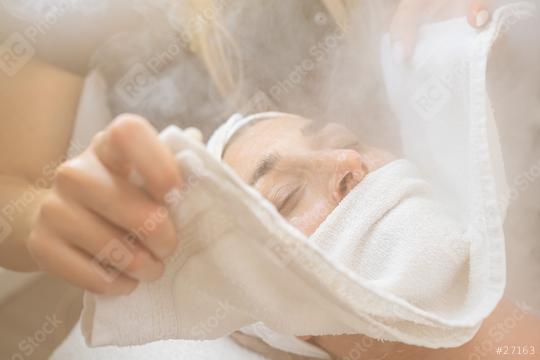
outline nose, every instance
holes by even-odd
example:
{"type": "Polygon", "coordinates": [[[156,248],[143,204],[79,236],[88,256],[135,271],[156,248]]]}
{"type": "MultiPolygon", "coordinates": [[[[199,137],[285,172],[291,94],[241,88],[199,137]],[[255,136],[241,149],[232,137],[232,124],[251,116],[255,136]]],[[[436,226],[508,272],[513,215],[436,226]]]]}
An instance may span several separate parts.
{"type": "Polygon", "coordinates": [[[339,202],[355,187],[361,182],[368,172],[367,166],[360,153],[354,150],[346,149],[339,150],[335,150],[333,156],[335,163],[335,171],[330,182],[331,192],[335,200],[339,202]]]}

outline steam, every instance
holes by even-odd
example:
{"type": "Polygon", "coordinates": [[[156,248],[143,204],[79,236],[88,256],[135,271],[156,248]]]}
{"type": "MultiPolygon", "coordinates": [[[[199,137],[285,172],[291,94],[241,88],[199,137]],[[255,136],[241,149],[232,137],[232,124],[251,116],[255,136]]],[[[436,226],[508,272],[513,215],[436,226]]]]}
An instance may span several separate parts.
{"type": "MultiPolygon", "coordinates": [[[[393,2],[363,0],[354,11],[346,34],[338,28],[322,4],[312,1],[267,2],[240,1],[228,2],[224,8],[227,29],[239,47],[244,69],[244,80],[240,91],[246,103],[236,108],[222,98],[210,80],[203,65],[189,48],[189,34],[183,33],[181,24],[169,14],[170,1],[139,1],[130,3],[141,15],[141,25],[138,31],[115,35],[94,55],[93,63],[105,76],[109,84],[111,106],[114,113],[128,111],[140,113],[153,121],[158,128],[174,123],[182,127],[198,126],[207,137],[215,127],[235,111],[257,111],[276,110],[298,114],[321,121],[334,121],[343,123],[358,133],[364,141],[400,154],[399,130],[388,107],[385,90],[382,82],[379,57],[380,42],[393,2]],[[142,65],[150,84],[142,95],[126,96],[119,87],[137,64],[142,65]]],[[[540,311],[540,291],[530,291],[530,286],[540,285],[540,26],[537,18],[514,25],[495,46],[488,70],[489,90],[500,134],[508,180],[511,190],[508,198],[510,207],[506,227],[508,254],[508,294],[517,299],[525,299],[528,304],[540,311]]]]}

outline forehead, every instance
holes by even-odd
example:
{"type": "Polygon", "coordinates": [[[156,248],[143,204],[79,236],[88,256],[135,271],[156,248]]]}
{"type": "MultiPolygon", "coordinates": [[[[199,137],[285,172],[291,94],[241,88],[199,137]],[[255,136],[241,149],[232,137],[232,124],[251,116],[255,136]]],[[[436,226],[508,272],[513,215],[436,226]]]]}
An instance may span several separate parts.
{"type": "Polygon", "coordinates": [[[272,152],[281,152],[304,146],[304,139],[301,130],[311,121],[300,117],[288,116],[287,117],[277,118],[260,121],[241,130],[238,135],[232,139],[225,152],[224,161],[234,169],[246,182],[252,174],[259,161],[272,152]]]}

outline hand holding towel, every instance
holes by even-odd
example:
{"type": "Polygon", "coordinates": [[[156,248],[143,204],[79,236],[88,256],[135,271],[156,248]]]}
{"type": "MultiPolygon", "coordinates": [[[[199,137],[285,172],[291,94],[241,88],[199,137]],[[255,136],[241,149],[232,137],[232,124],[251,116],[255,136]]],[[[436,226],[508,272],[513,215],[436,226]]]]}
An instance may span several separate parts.
{"type": "MultiPolygon", "coordinates": [[[[483,33],[464,33],[463,43],[441,45],[449,55],[457,45],[456,57],[465,58],[465,71],[457,74],[459,84],[470,91],[451,95],[450,105],[442,103],[431,112],[423,112],[427,119],[441,122],[417,125],[429,135],[421,139],[427,147],[424,154],[412,145],[413,134],[403,133],[406,154],[417,166],[406,160],[395,161],[368,175],[338,206],[311,237],[307,238],[284,220],[270,204],[201,146],[176,128],[166,128],[161,137],[175,154],[186,179],[184,189],[168,198],[168,206],[174,215],[180,244],[176,252],[167,262],[164,276],[156,282],[141,284],[130,296],[113,298],[86,294],[82,326],[87,341],[92,345],[118,344],[123,345],[140,344],[160,339],[214,339],[259,321],[280,334],[297,335],[364,334],[372,337],[434,348],[459,346],[470,339],[501,298],[505,282],[504,239],[502,229],[504,210],[498,201],[504,182],[497,165],[498,145],[485,85],[485,70],[490,47],[509,18],[530,15],[532,8],[528,2],[505,6],[494,14],[494,20],[483,33]],[[438,152],[445,136],[462,140],[465,145],[457,172],[464,170],[461,176],[440,176],[444,158],[429,156],[438,152]],[[449,122],[456,116],[455,126],[449,122]]],[[[404,126],[420,116],[397,98],[410,86],[426,84],[423,75],[433,70],[439,74],[441,63],[425,58],[419,45],[422,65],[395,72],[389,78],[396,87],[389,91],[396,114],[404,126]]],[[[427,36],[422,40],[426,51],[437,45],[437,38],[427,36]]],[[[446,31],[460,30],[460,22],[446,22],[446,31]]],[[[386,74],[392,72],[392,64],[385,64],[386,74]]]]}

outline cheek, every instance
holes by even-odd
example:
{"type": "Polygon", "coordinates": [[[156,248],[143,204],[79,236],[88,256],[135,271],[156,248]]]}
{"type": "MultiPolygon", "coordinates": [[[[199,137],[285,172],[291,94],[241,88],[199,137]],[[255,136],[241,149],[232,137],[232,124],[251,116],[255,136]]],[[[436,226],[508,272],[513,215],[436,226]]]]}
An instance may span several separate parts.
{"type": "Polygon", "coordinates": [[[316,202],[311,206],[307,206],[301,211],[299,211],[299,215],[291,217],[289,221],[291,224],[301,231],[307,236],[312,235],[321,223],[322,223],[335,207],[335,206],[325,199],[316,202]]]}

